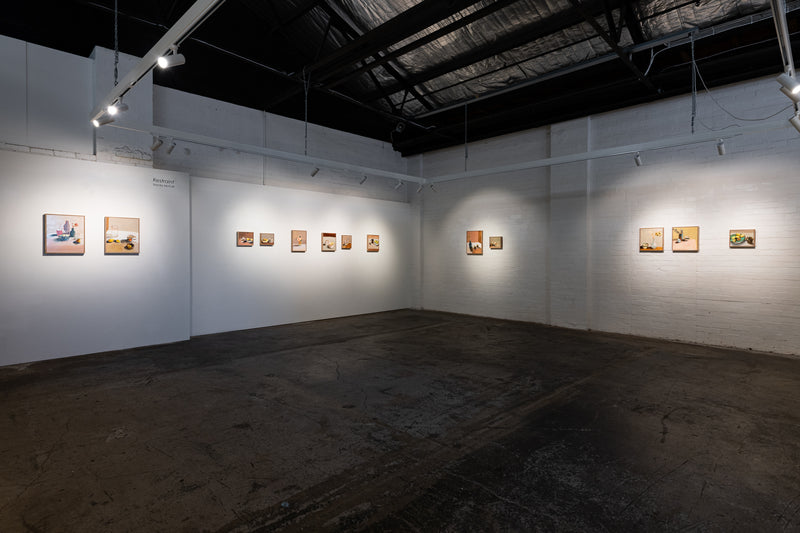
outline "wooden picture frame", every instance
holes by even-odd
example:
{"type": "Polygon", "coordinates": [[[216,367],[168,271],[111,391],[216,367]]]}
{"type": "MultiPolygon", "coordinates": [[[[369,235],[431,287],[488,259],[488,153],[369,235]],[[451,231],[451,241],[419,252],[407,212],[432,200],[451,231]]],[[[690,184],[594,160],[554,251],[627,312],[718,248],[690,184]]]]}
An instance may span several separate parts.
{"type": "Polygon", "coordinates": [[[83,255],[85,251],[85,215],[50,214],[43,214],[43,255],[83,255]]]}
{"type": "Polygon", "coordinates": [[[344,235],[344,233],[341,237],[341,249],[344,250],[348,250],[352,249],[352,235],[344,235]]]}
{"type": "Polygon", "coordinates": [[[647,228],[639,228],[639,252],[664,252],[664,227],[649,227],[647,228]]]}
{"type": "Polygon", "coordinates": [[[501,236],[490,236],[489,239],[489,248],[492,249],[498,250],[503,249],[503,237],[501,236]]]}
{"type": "Polygon", "coordinates": [[[336,233],[321,233],[321,251],[326,252],[335,252],[337,244],[336,233]]]}
{"type": "Polygon", "coordinates": [[[306,252],[307,248],[307,230],[291,230],[291,252],[306,252]]]}
{"type": "Polygon", "coordinates": [[[756,229],[731,229],[729,232],[729,248],[751,249],[756,247],[756,229]]]}
{"type": "Polygon", "coordinates": [[[254,243],[254,232],[237,231],[236,236],[236,247],[252,247],[254,243]]]}
{"type": "Polygon", "coordinates": [[[114,217],[104,217],[104,251],[105,255],[138,255],[140,250],[140,218],[114,217]]]}
{"type": "Polygon", "coordinates": [[[466,251],[467,255],[483,255],[483,230],[468,230],[466,233],[466,251]]]}
{"type": "Polygon", "coordinates": [[[672,228],[672,252],[699,252],[699,226],[680,226],[672,228]]]}
{"type": "Polygon", "coordinates": [[[274,238],[274,233],[260,233],[259,240],[261,246],[273,246],[275,241],[274,238]]]}
{"type": "Polygon", "coordinates": [[[375,234],[367,234],[367,252],[378,252],[380,247],[380,239],[379,235],[375,234]]]}

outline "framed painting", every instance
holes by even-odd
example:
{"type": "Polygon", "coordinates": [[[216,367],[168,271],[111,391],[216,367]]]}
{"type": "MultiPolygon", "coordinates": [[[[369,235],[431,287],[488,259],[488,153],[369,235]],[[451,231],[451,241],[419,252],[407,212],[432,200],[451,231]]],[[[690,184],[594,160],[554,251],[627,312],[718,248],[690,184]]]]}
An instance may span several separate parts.
{"type": "Polygon", "coordinates": [[[85,217],[81,215],[43,214],[43,255],[81,255],[85,253],[85,217]]]}
{"type": "Polygon", "coordinates": [[[238,231],[236,234],[236,243],[237,247],[252,247],[254,242],[254,232],[248,232],[238,231]]]}
{"type": "Polygon", "coordinates": [[[379,235],[371,235],[367,234],[367,252],[379,252],[380,240],[379,235]]]}
{"type": "Polygon", "coordinates": [[[639,252],[663,252],[664,240],[664,227],[652,227],[650,228],[639,228],[639,252]]]}
{"type": "Polygon", "coordinates": [[[105,217],[104,252],[107,255],[127,254],[138,255],[140,248],[139,218],[111,217],[105,217]]]}
{"type": "Polygon", "coordinates": [[[323,252],[332,252],[336,251],[336,233],[322,233],[321,240],[321,248],[323,252]]]}
{"type": "Polygon", "coordinates": [[[291,252],[306,252],[307,248],[307,230],[291,230],[291,252]]]}
{"type": "Polygon", "coordinates": [[[342,235],[341,238],[341,248],[344,250],[348,250],[352,248],[352,235],[342,235]]]}
{"type": "Polygon", "coordinates": [[[466,231],[466,251],[468,255],[483,255],[483,230],[475,230],[473,231],[466,231]]]}
{"type": "Polygon", "coordinates": [[[273,246],[274,244],[274,233],[260,233],[260,245],[263,246],[273,246]]]}
{"type": "Polygon", "coordinates": [[[489,239],[489,245],[490,249],[502,249],[503,247],[503,237],[501,236],[490,236],[489,239]]]}
{"type": "Polygon", "coordinates": [[[729,231],[729,248],[756,248],[756,229],[743,229],[735,230],[733,229],[729,231]]]}
{"type": "Polygon", "coordinates": [[[684,226],[680,227],[672,227],[672,252],[697,252],[699,249],[699,226],[684,226]]]}

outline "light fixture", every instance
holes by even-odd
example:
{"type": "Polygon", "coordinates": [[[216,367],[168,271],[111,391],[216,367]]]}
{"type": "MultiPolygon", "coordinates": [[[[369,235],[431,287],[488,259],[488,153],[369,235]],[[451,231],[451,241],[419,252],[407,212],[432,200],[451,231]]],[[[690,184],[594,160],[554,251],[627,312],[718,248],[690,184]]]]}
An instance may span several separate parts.
{"type": "Polygon", "coordinates": [[[398,180],[396,185],[394,187],[395,191],[396,190],[403,186],[403,182],[402,180],[398,180]]]}
{"type": "Polygon", "coordinates": [[[315,177],[318,173],[320,169],[317,167],[316,167],[310,172],[311,177],[315,177]]]}
{"type": "Polygon", "coordinates": [[[422,183],[421,182],[416,190],[417,195],[418,194],[421,193],[424,187],[424,184],[422,183]]]}
{"type": "Polygon", "coordinates": [[[634,158],[635,163],[637,167],[642,166],[643,162],[641,156],[639,152],[636,152],[634,158]]]}
{"type": "Polygon", "coordinates": [[[114,122],[114,118],[109,115],[110,114],[103,112],[99,117],[92,119],[92,123],[95,128],[114,122]]]}
{"type": "Polygon", "coordinates": [[[161,56],[157,59],[157,64],[160,68],[164,69],[185,64],[186,60],[184,55],[177,53],[177,46],[173,45],[169,47],[171,54],[167,55],[166,54],[161,56]]]}
{"type": "Polygon", "coordinates": [[[798,112],[789,119],[789,121],[794,128],[800,133],[800,112],[798,112]]]}
{"type": "Polygon", "coordinates": [[[777,78],[777,80],[786,90],[795,95],[800,93],[800,84],[794,77],[789,75],[785,73],[781,73],[777,78]]]}
{"type": "Polygon", "coordinates": [[[127,104],[124,103],[120,100],[108,106],[106,110],[109,115],[114,116],[121,112],[125,112],[129,109],[127,104]]]}
{"type": "Polygon", "coordinates": [[[176,144],[173,140],[166,150],[167,155],[168,154],[171,154],[175,148],[176,146],[176,144]]]}
{"type": "Polygon", "coordinates": [[[363,185],[368,178],[367,174],[366,176],[365,174],[362,179],[359,182],[360,185],[363,185]]]}
{"type": "Polygon", "coordinates": [[[720,138],[717,143],[717,149],[719,156],[724,156],[726,153],[726,148],[724,144],[724,140],[720,138]]]}
{"type": "Polygon", "coordinates": [[[150,148],[151,148],[151,151],[155,151],[159,149],[163,144],[163,140],[159,137],[155,137],[153,143],[150,148]]]}
{"type": "Polygon", "coordinates": [[[433,183],[430,184],[430,189],[435,192],[438,192],[433,183]]]}

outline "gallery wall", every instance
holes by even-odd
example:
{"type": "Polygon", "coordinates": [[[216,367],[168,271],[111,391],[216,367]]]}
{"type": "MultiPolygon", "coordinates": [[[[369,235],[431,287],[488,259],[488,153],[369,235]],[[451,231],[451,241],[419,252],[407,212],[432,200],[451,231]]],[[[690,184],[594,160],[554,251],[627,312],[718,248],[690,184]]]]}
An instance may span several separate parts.
{"type": "MultiPolygon", "coordinates": [[[[643,165],[637,168],[631,154],[517,172],[436,184],[437,193],[427,193],[422,201],[423,251],[421,304],[423,308],[532,321],[580,329],[591,329],[708,344],[798,354],[800,311],[800,254],[791,237],[800,225],[800,188],[796,168],[800,136],[786,123],[783,127],[725,139],[726,154],[719,157],[715,142],[642,152],[643,165]],[[697,253],[673,253],[669,245],[672,226],[700,225],[700,247],[697,253]],[[465,230],[483,229],[485,244],[491,235],[504,235],[504,250],[485,250],[482,256],[466,256],[465,230]],[[664,253],[641,253],[638,248],[638,228],[664,226],[667,237],[664,253]],[[728,230],[752,228],[758,231],[755,249],[729,249],[728,230]]],[[[668,138],[691,133],[691,96],[686,96],[470,144],[468,166],[470,170],[668,138]]],[[[789,117],[791,112],[773,77],[714,90],[714,98],[738,119],[721,110],[708,95],[698,95],[696,131],[719,131],[722,137],[730,124],[746,124],[740,118],[789,117]]],[[[433,175],[462,171],[465,163],[463,147],[424,155],[424,167],[433,175]]]]}
{"type": "Polygon", "coordinates": [[[193,177],[192,184],[192,334],[196,335],[405,308],[415,306],[419,257],[417,216],[409,204],[193,177]],[[308,242],[307,252],[291,252],[290,243],[291,230],[306,230],[308,242]],[[321,252],[321,236],[323,232],[336,234],[336,251],[321,252]],[[236,246],[237,231],[254,232],[255,241],[252,247],[236,246]],[[379,252],[366,252],[367,234],[380,235],[379,252]],[[260,246],[259,233],[274,233],[275,243],[271,246],[260,246]],[[341,234],[352,235],[352,248],[346,251],[341,248],[341,234]]]}
{"type": "Polygon", "coordinates": [[[4,229],[3,252],[0,256],[0,365],[177,341],[189,337],[189,178],[186,174],[35,154],[0,151],[0,223],[4,229]],[[84,215],[85,219],[84,255],[43,255],[43,218],[44,214],[84,215]],[[140,218],[140,253],[136,255],[104,255],[104,220],[106,216],[140,218]]]}

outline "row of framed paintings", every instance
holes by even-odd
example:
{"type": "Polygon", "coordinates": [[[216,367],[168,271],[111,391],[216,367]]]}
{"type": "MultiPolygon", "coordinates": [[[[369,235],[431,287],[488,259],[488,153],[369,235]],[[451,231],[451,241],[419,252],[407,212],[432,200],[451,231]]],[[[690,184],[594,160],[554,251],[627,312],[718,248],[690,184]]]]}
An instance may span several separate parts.
{"type": "MultiPolygon", "coordinates": [[[[85,216],[81,215],[49,214],[43,214],[43,255],[81,255],[85,253],[85,216]]],[[[140,248],[139,218],[117,217],[104,217],[104,254],[109,255],[138,255],[140,248]]]]}
{"type": "MultiPolygon", "coordinates": [[[[468,230],[466,237],[466,251],[467,255],[483,255],[483,230],[468,230]]],[[[498,250],[503,248],[503,236],[489,236],[489,248],[498,250]]]]}
{"type": "MultiPolygon", "coordinates": [[[[671,248],[673,252],[699,252],[699,226],[672,227],[671,238],[671,248]]],[[[639,228],[639,252],[663,252],[665,231],[663,227],[639,228]]],[[[728,239],[729,248],[756,248],[756,229],[730,229],[728,239]]]]}
{"type": "MultiPolygon", "coordinates": [[[[308,243],[306,230],[291,230],[291,252],[306,252],[308,243]]],[[[337,248],[337,233],[321,233],[321,251],[326,252],[335,252],[337,248]]],[[[252,247],[255,241],[254,232],[242,231],[236,231],[236,247],[252,247]]],[[[371,234],[366,235],[366,252],[378,252],[380,248],[380,239],[379,235],[371,234]]],[[[259,233],[259,242],[261,246],[273,246],[275,243],[275,233],[259,233]]],[[[352,249],[352,244],[353,240],[352,235],[343,235],[341,237],[341,250],[347,250],[352,249]]]]}

